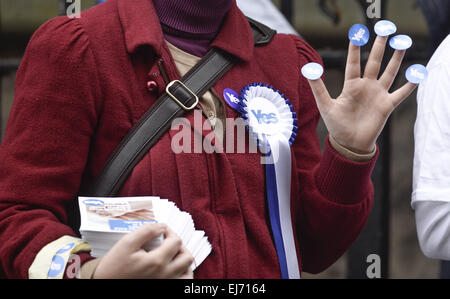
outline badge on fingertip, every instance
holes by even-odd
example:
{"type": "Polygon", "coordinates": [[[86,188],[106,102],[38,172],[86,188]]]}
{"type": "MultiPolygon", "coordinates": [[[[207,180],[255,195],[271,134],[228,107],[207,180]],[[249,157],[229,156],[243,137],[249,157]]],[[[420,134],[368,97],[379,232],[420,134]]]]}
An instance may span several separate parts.
{"type": "Polygon", "coordinates": [[[428,78],[428,72],[426,67],[420,64],[416,64],[409,67],[406,72],[406,77],[409,82],[415,84],[419,84],[428,78]]]}
{"type": "Polygon", "coordinates": [[[376,23],[374,28],[375,32],[378,36],[383,36],[381,37],[389,36],[397,32],[397,27],[393,22],[386,20],[382,20],[376,23]]]}
{"type": "Polygon", "coordinates": [[[304,77],[310,80],[317,80],[322,77],[324,70],[322,66],[320,64],[312,62],[307,64],[302,67],[301,72],[304,77]]]}
{"type": "Polygon", "coordinates": [[[406,50],[410,48],[412,46],[413,42],[411,38],[409,36],[405,35],[399,35],[392,37],[389,43],[392,48],[396,50],[406,50]]]}
{"type": "Polygon", "coordinates": [[[359,24],[355,24],[350,28],[348,36],[350,41],[356,46],[361,47],[367,44],[370,38],[370,34],[369,30],[365,25],[359,24]]]}

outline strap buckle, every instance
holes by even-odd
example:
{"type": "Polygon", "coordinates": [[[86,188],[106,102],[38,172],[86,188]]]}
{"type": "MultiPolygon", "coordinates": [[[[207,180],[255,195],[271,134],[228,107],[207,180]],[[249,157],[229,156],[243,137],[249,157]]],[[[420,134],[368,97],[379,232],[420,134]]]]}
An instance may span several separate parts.
{"type": "Polygon", "coordinates": [[[166,93],[181,107],[186,111],[190,111],[192,110],[198,105],[199,101],[199,97],[182,82],[178,80],[174,80],[167,85],[166,89],[166,93]],[[189,92],[188,93],[192,95],[195,99],[195,101],[193,105],[189,107],[186,106],[179,100],[170,92],[170,88],[175,85],[176,84],[182,85],[180,86],[189,92]]]}

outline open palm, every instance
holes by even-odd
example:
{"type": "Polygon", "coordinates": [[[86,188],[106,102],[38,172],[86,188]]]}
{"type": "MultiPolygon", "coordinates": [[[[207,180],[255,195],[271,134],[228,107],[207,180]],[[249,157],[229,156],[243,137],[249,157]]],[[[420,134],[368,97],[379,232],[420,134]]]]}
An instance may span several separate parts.
{"type": "Polygon", "coordinates": [[[388,118],[396,107],[411,94],[417,85],[409,82],[393,93],[389,92],[402,63],[406,51],[396,50],[391,60],[382,76],[378,77],[387,41],[387,37],[378,36],[375,42],[366,65],[364,76],[361,75],[360,48],[350,43],[345,75],[344,87],[339,97],[335,99],[331,98],[322,80],[309,80],[319,110],[330,135],[341,145],[358,153],[371,153],[375,147],[376,141],[384,127],[388,118]]]}

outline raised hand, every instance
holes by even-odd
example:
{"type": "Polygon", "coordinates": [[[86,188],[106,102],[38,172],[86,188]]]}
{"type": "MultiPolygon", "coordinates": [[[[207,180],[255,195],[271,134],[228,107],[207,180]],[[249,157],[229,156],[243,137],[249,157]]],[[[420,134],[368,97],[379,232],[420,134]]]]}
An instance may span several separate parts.
{"type": "Polygon", "coordinates": [[[339,144],[357,153],[364,154],[371,153],[375,148],[377,139],[384,127],[388,118],[397,106],[413,92],[417,85],[408,82],[403,87],[392,93],[389,92],[402,63],[405,54],[404,50],[396,50],[384,73],[378,78],[388,37],[377,36],[367,63],[363,77],[361,74],[360,48],[350,42],[343,89],[341,95],[336,99],[331,98],[322,80],[308,80],[316,100],[319,111],[330,134],[339,144]]]}

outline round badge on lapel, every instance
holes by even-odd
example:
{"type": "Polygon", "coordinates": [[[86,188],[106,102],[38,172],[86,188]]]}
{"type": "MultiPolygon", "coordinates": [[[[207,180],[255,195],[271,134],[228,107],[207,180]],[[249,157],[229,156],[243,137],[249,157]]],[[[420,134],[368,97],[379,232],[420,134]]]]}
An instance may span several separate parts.
{"type": "Polygon", "coordinates": [[[226,102],[231,108],[239,112],[240,112],[240,95],[235,91],[229,88],[228,88],[223,91],[223,95],[226,102]]]}

